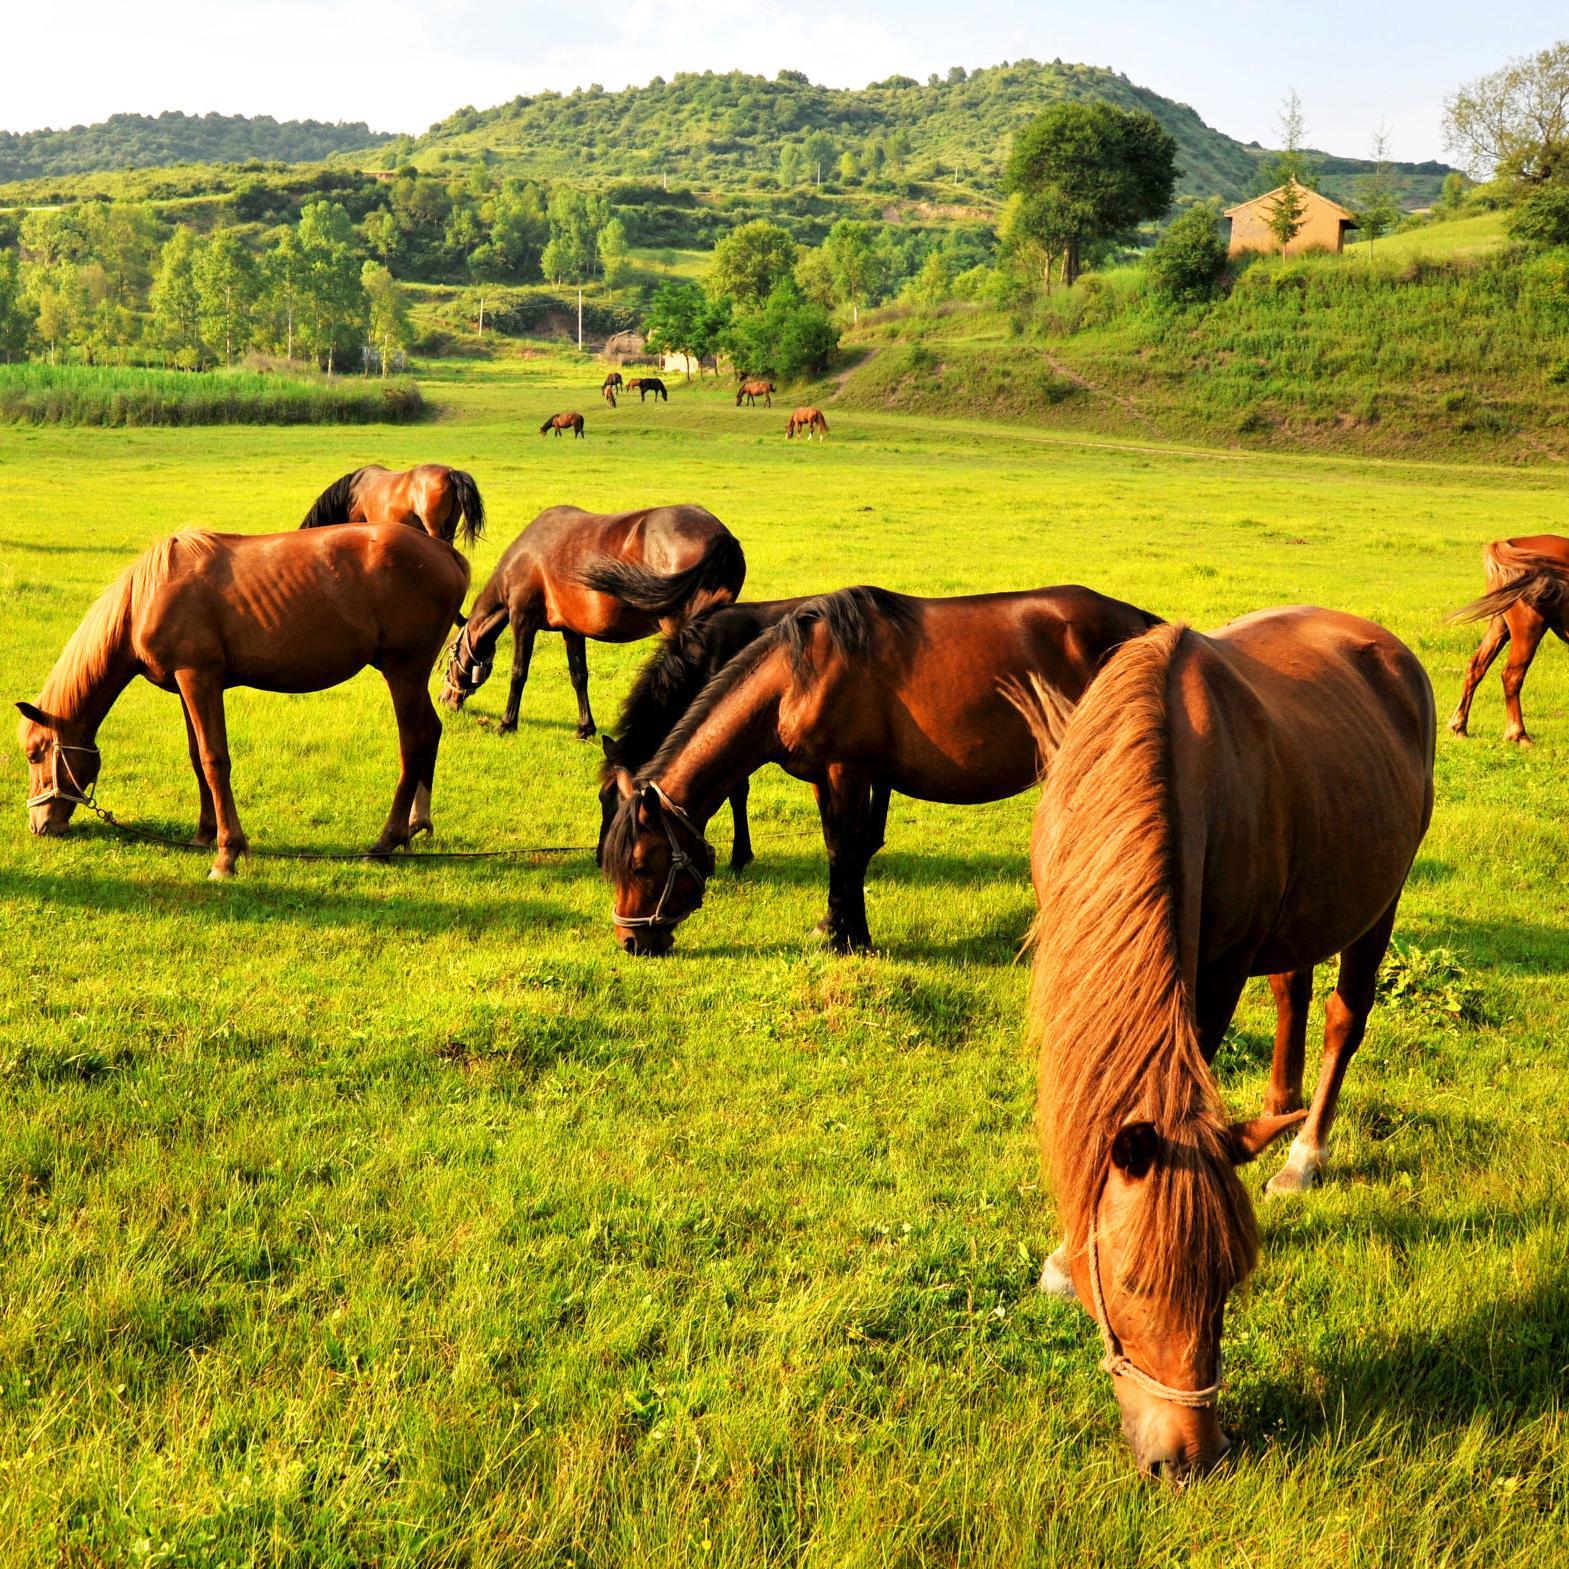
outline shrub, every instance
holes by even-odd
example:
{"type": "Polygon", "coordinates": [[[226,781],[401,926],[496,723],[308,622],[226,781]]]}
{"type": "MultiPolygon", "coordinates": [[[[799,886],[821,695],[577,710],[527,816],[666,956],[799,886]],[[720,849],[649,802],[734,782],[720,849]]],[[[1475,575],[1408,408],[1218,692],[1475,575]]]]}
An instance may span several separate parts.
{"type": "Polygon", "coordinates": [[[1212,298],[1226,263],[1226,251],[1220,240],[1217,211],[1209,203],[1199,203],[1172,223],[1153,247],[1147,265],[1147,277],[1156,293],[1178,303],[1196,303],[1212,298]]]}
{"type": "Polygon", "coordinates": [[[1508,217],[1507,226],[1511,235],[1529,244],[1543,246],[1569,245],[1569,183],[1553,183],[1537,191],[1520,203],[1508,217]]]}
{"type": "Polygon", "coordinates": [[[1422,949],[1416,946],[1392,943],[1378,975],[1376,996],[1391,1011],[1430,1025],[1457,1024],[1474,1026],[1490,1022],[1482,984],[1472,977],[1451,950],[1443,948],[1422,949]]]}

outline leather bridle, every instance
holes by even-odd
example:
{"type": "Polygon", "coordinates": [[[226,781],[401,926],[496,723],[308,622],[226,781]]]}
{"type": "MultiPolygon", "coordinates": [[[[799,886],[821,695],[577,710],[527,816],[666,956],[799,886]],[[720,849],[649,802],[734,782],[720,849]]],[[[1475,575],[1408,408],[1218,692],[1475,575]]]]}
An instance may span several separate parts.
{"type": "Polygon", "coordinates": [[[672,818],[702,843],[706,844],[702,830],[681,806],[672,800],[657,783],[648,780],[639,788],[651,790],[662,806],[660,820],[670,849],[670,865],[665,884],[652,913],[645,916],[624,916],[612,911],[614,925],[627,929],[674,929],[702,904],[709,873],[699,861],[681,847],[671,825],[672,818]],[[692,909],[675,916],[665,915],[665,907],[674,891],[678,876],[684,872],[697,884],[698,897],[692,909]]]}
{"type": "Polygon", "coordinates": [[[85,788],[77,778],[65,754],[79,752],[102,757],[96,745],[72,745],[51,737],[51,776],[48,788],[27,798],[26,805],[29,809],[58,799],[91,808],[95,805],[92,798],[96,785],[96,780],[85,788]],[[70,789],[63,788],[60,779],[62,764],[70,789]]]}
{"type": "Polygon", "coordinates": [[[472,692],[485,683],[495,661],[480,661],[476,655],[469,638],[469,625],[466,621],[452,644],[451,660],[456,676],[452,681],[452,686],[472,692]]]}

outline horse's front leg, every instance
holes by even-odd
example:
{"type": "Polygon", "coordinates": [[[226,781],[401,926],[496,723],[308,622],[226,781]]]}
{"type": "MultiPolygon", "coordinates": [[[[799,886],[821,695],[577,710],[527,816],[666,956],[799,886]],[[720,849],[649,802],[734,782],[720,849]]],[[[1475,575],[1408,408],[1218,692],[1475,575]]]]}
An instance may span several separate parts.
{"type": "Polygon", "coordinates": [[[399,733],[400,773],[386,824],[368,855],[387,859],[395,848],[406,847],[418,831],[431,832],[430,801],[436,759],[442,728],[428,692],[428,671],[415,665],[398,665],[382,667],[394,708],[399,733]]]}
{"type": "Polygon", "coordinates": [[[563,639],[565,644],[570,677],[578,705],[577,737],[581,740],[589,739],[597,732],[589,704],[588,689],[589,676],[586,653],[586,640],[583,634],[564,630],[563,639]]]}
{"type": "Polygon", "coordinates": [[[749,781],[744,779],[731,794],[729,798],[733,820],[733,839],[730,865],[732,873],[739,874],[755,859],[750,836],[748,811],[749,781]]]}
{"type": "Polygon", "coordinates": [[[864,879],[870,856],[870,783],[863,775],[839,765],[829,765],[825,782],[814,785],[828,853],[830,877],[829,910],[819,929],[825,932],[835,950],[842,953],[869,950],[872,946],[866,916],[864,879]]]}
{"type": "Polygon", "coordinates": [[[216,675],[207,671],[189,669],[176,672],[175,678],[193,737],[194,755],[210,795],[216,819],[217,853],[209,875],[217,880],[233,875],[237,858],[247,852],[248,844],[240,824],[230,784],[230,758],[228,749],[222,683],[216,675]]]}
{"type": "Polygon", "coordinates": [[[508,697],[499,728],[502,733],[512,733],[518,726],[522,694],[528,677],[536,632],[532,621],[518,620],[513,622],[513,662],[508,697]]]}
{"type": "Polygon", "coordinates": [[[189,709],[182,694],[180,700],[187,736],[189,756],[199,788],[199,816],[197,828],[190,842],[193,846],[207,847],[215,843],[217,826],[213,796],[202,766],[201,752],[197,734],[189,709]]]}

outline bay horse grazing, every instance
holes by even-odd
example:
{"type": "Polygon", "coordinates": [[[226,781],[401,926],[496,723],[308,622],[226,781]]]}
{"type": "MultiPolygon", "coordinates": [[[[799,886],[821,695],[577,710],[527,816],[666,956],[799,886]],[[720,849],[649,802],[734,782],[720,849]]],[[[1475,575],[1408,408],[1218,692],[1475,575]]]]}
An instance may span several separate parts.
{"type": "Polygon", "coordinates": [[[740,544],[720,520],[698,505],[675,505],[602,516],[564,505],[543,511],[508,548],[475,600],[451,653],[440,702],[456,710],[489,677],[500,633],[510,624],[513,635],[513,668],[500,730],[515,731],[536,633],[541,630],[561,631],[579,711],[578,736],[586,739],[596,731],[588,699],[587,638],[615,643],[635,641],[662,629],[672,633],[705,609],[734,601],[743,586],[747,564],[740,544]]]}
{"type": "Polygon", "coordinates": [[[30,828],[34,834],[63,834],[77,805],[90,803],[100,767],[97,731],[119,695],[137,675],[180,698],[201,803],[194,844],[217,846],[211,876],[228,877],[247,847],[232,794],[223,693],[236,685],[281,692],[311,692],[338,685],[369,664],[381,672],[391,693],[399,734],[401,769],[387,822],[369,855],[384,857],[431,827],[430,799],[441,726],[427,692],[429,675],[469,585],[469,566],[449,545],[401,526],[382,524],[255,536],[186,531],[160,542],[124,571],[89,610],[48,676],[37,704],[21,702],[20,742],[28,763],[30,828]]]}
{"type": "Polygon", "coordinates": [[[398,523],[422,529],[433,537],[451,543],[457,538],[470,545],[483,534],[485,515],[480,490],[469,472],[437,464],[423,464],[406,471],[393,471],[371,464],[341,476],[316,499],[300,526],[305,529],[344,523],[398,523]]]}
{"type": "Polygon", "coordinates": [[[634,391],[638,392],[641,404],[649,394],[655,395],[656,401],[668,401],[668,391],[662,380],[656,377],[632,378],[625,383],[625,390],[628,395],[634,391]]]}
{"type": "Polygon", "coordinates": [[[740,384],[736,397],[735,406],[740,407],[744,399],[748,406],[755,407],[756,398],[763,397],[766,407],[771,407],[771,397],[776,388],[772,382],[762,379],[747,379],[740,384]]]}
{"type": "Polygon", "coordinates": [[[602,384],[602,392],[606,390],[617,391],[621,390],[623,386],[623,378],[619,370],[613,370],[606,375],[602,384]]]}
{"type": "Polygon", "coordinates": [[[1511,648],[1502,679],[1507,711],[1506,740],[1531,745],[1523,718],[1520,696],[1524,681],[1544,634],[1550,630],[1562,641],[1569,641],[1569,538],[1552,534],[1494,541],[1483,548],[1483,562],[1489,592],[1457,613],[1451,620],[1489,620],[1487,630],[1467,669],[1460,698],[1448,727],[1457,735],[1465,736],[1474,692],[1506,641],[1511,648]]]}
{"type": "Polygon", "coordinates": [[[585,437],[585,418],[579,413],[572,411],[559,413],[552,416],[543,423],[539,433],[543,436],[553,431],[558,439],[565,429],[574,431],[574,439],[585,437]]]}
{"type": "Polygon", "coordinates": [[[1031,787],[1039,777],[1038,749],[1029,725],[1002,690],[1004,683],[1039,679],[1069,703],[1081,696],[1109,651],[1155,624],[1157,617],[1084,588],[1067,587],[942,599],[919,599],[862,586],[809,600],[744,649],[710,682],[645,767],[617,781],[624,798],[602,846],[602,868],[615,887],[616,939],[631,953],[665,953],[673,946],[673,929],[699,906],[714,857],[702,828],[742,781],[770,761],[813,786],[830,862],[828,912],[820,928],[840,952],[870,947],[864,888],[865,871],[883,836],[873,792],[894,790],[921,799],[964,805],[998,800],[1031,787]]]}
{"type": "Polygon", "coordinates": [[[1032,874],[1039,903],[1030,1012],[1040,1046],[1038,1128],[1065,1238],[1041,1284],[1084,1302],[1099,1324],[1126,1434],[1141,1471],[1174,1480],[1210,1467],[1226,1449],[1215,1413],[1226,1297],[1256,1266],[1258,1241],[1253,1210],[1235,1171],[1288,1129],[1301,1126],[1270,1193],[1297,1191],[1320,1180],[1343,1077],[1363,1035],[1399,898],[1432,814],[1435,717],[1431,686],[1417,658],[1382,626],[1332,611],[1301,607],[1253,613],[1208,636],[1179,625],[1162,626],[1119,649],[1071,715],[1050,699],[1036,714],[1047,769],[1032,842],[1032,874]],[[1268,975],[1278,1008],[1274,1068],[1263,1117],[1229,1123],[1209,1068],[1248,976],[1268,975]],[[1310,1110],[1302,1111],[1303,1062],[1314,965],[1338,954],[1340,972],[1326,1008],[1325,1051],[1310,1110]]]}
{"type": "Polygon", "coordinates": [[[820,409],[810,406],[796,408],[787,423],[787,439],[793,439],[798,431],[804,431],[808,441],[816,434],[819,440],[827,436],[828,424],[820,409]]]}

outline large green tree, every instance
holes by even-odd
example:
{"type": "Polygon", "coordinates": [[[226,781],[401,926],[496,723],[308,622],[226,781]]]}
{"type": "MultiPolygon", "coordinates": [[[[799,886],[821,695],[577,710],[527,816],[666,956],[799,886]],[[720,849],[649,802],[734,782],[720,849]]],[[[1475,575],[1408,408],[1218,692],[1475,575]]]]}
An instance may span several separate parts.
{"type": "Polygon", "coordinates": [[[387,268],[367,259],[362,268],[361,283],[368,305],[368,331],[379,357],[381,375],[385,377],[396,354],[407,347],[412,340],[412,328],[404,292],[387,268]]]}
{"type": "Polygon", "coordinates": [[[1483,177],[1494,175],[1532,186],[1559,179],[1569,179],[1569,39],[1533,55],[1516,58],[1498,70],[1462,86],[1445,104],[1446,145],[1463,159],[1468,172],[1483,177]]]}
{"type": "Polygon", "coordinates": [[[18,257],[14,251],[0,249],[0,362],[20,359],[25,353],[32,326],[32,315],[23,299],[21,273],[18,257]]]}
{"type": "Polygon", "coordinates": [[[338,355],[354,346],[363,320],[366,299],[360,281],[361,261],[356,244],[353,226],[346,211],[336,203],[321,201],[309,204],[303,210],[297,232],[302,261],[301,298],[303,310],[303,335],[314,353],[331,375],[338,355]]]}
{"type": "Polygon", "coordinates": [[[194,274],[199,303],[199,318],[203,336],[217,348],[221,343],[225,365],[232,365],[236,353],[249,343],[252,313],[260,287],[255,261],[234,229],[223,229],[211,236],[198,251],[195,259],[194,274]]]}
{"type": "Polygon", "coordinates": [[[797,259],[797,244],[787,231],[763,218],[739,226],[720,238],[714,250],[707,281],[709,292],[716,296],[729,296],[742,310],[760,306],[780,283],[792,279],[797,259]]]}
{"type": "Polygon", "coordinates": [[[1083,247],[1093,242],[1124,237],[1143,222],[1161,217],[1170,205],[1176,178],[1176,142],[1148,111],[1125,111],[1103,102],[1064,102],[1049,108],[1019,134],[1008,163],[1007,188],[1018,198],[1010,228],[1016,240],[1030,240],[1062,255],[1064,281],[1071,285],[1078,275],[1083,247]]]}
{"type": "Polygon", "coordinates": [[[201,299],[196,280],[197,237],[191,227],[180,225],[162,249],[151,293],[152,333],[155,342],[170,354],[175,365],[193,370],[200,365],[204,351],[201,334],[201,299]]]}

